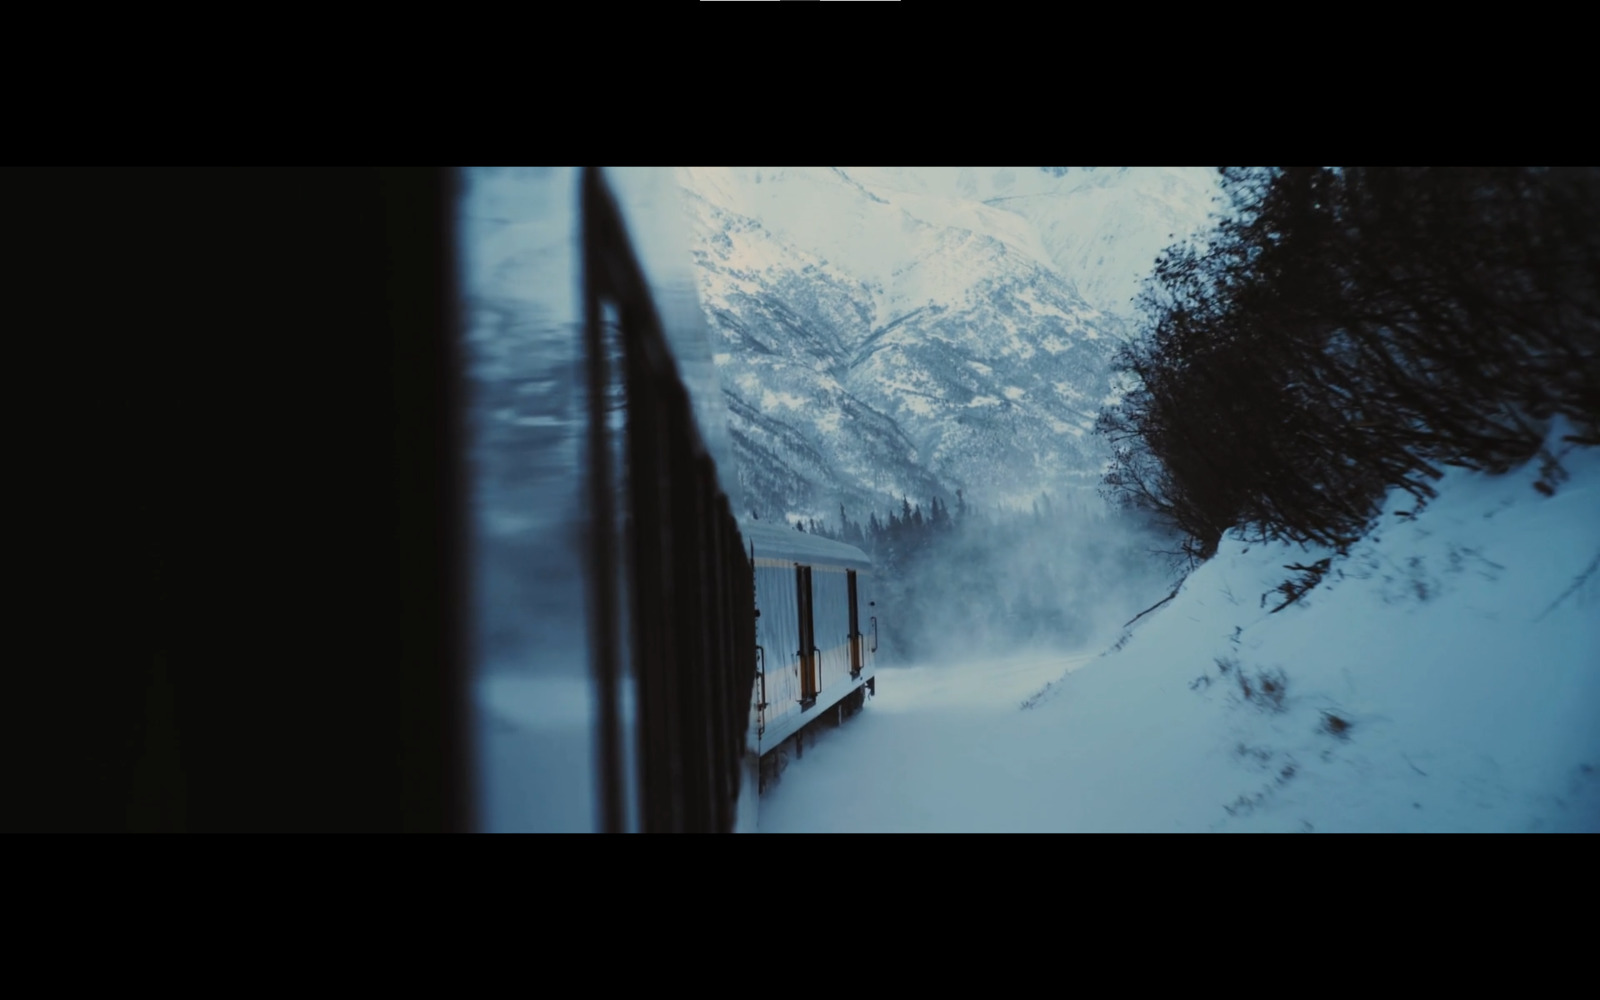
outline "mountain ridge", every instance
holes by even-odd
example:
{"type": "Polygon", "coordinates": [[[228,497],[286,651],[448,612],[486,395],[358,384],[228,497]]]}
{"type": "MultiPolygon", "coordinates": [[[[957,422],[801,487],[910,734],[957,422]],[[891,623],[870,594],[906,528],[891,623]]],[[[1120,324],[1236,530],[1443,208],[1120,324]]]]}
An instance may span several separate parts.
{"type": "MultiPolygon", "coordinates": [[[[1130,314],[1098,307],[1078,291],[1086,283],[1101,300],[1139,278],[1118,258],[1104,275],[1082,261],[1075,271],[1059,265],[1040,227],[1049,224],[1056,244],[1074,250],[1050,212],[1072,220],[1093,214],[1067,197],[1072,191],[1109,190],[1108,211],[1134,203],[1160,205],[1211,182],[1198,177],[1138,178],[1137,171],[1100,178],[1048,173],[1005,180],[1005,167],[982,176],[961,171],[895,171],[879,168],[685,169],[678,173],[691,223],[692,255],[730,416],[740,477],[751,509],[792,519],[835,514],[841,505],[883,509],[909,495],[920,502],[961,489],[990,503],[1021,507],[1044,491],[1093,487],[1105,458],[1090,432],[1101,402],[1113,396],[1110,355],[1129,329],[1130,314]],[[1034,199],[1019,213],[961,193],[963,186],[974,195],[1034,199]],[[1131,177],[1150,189],[1127,192],[1131,177]]],[[[1153,210],[1123,227],[1131,244],[1153,244],[1155,229],[1194,231],[1209,209],[1197,197],[1181,224],[1153,210]]],[[[1115,226],[1101,219],[1096,236],[1115,226]]]]}

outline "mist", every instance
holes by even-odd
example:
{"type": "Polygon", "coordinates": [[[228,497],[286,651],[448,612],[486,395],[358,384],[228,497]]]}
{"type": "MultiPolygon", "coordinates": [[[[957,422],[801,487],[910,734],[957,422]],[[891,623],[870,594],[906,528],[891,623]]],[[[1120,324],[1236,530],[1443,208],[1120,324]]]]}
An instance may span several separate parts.
{"type": "Polygon", "coordinates": [[[1181,575],[1180,538],[1143,514],[1110,507],[1096,493],[1080,491],[1062,496],[1045,493],[1026,510],[995,508],[983,511],[960,496],[954,509],[931,499],[926,506],[903,500],[899,511],[870,511],[865,526],[846,515],[844,525],[812,519],[801,527],[860,547],[873,556],[878,584],[879,656],[885,664],[979,662],[1028,654],[1066,654],[1113,643],[1127,621],[1170,593],[1181,575]]]}

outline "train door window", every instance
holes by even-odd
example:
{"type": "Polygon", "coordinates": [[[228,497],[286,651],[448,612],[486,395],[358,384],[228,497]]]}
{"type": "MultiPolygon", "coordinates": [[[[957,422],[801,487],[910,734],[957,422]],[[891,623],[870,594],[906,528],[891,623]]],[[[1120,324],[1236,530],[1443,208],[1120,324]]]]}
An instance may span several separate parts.
{"type": "Polygon", "coordinates": [[[799,648],[797,652],[801,677],[801,701],[803,707],[808,707],[815,702],[818,693],[817,672],[817,650],[815,645],[812,582],[812,567],[796,565],[796,586],[799,627],[799,648]]]}
{"type": "Polygon", "coordinates": [[[851,679],[859,677],[862,670],[861,634],[859,627],[858,593],[857,574],[856,570],[847,570],[849,630],[849,645],[851,661],[851,679]]]}

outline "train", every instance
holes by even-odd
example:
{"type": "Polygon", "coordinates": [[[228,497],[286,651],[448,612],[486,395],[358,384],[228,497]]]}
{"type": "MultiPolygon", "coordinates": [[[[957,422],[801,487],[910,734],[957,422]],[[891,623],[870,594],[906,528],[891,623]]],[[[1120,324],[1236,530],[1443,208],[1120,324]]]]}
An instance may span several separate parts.
{"type": "MultiPolygon", "coordinates": [[[[481,656],[474,670],[478,829],[619,832],[737,832],[758,828],[757,801],[811,726],[839,723],[876,694],[878,613],[871,558],[855,547],[736,511],[743,506],[723,399],[668,172],[582,169],[526,173],[468,172],[462,193],[463,298],[467,339],[482,344],[507,315],[545,314],[556,320],[504,368],[529,394],[478,414],[483,425],[527,424],[536,430],[481,457],[479,475],[535,476],[504,508],[528,523],[497,536],[492,522],[479,535],[480,562],[524,554],[514,573],[544,581],[510,616],[538,615],[535,639],[481,656]],[[528,397],[550,392],[548,411],[518,416],[528,397]],[[582,392],[566,392],[554,372],[581,379],[582,392]],[[539,262],[538,280],[525,276],[529,259],[539,262]]],[[[500,585],[489,579],[478,589],[481,604],[499,601],[500,585]]]]}
{"type": "Polygon", "coordinates": [[[760,762],[756,786],[759,794],[781,769],[780,747],[832,712],[836,722],[859,710],[876,690],[877,618],[871,559],[855,547],[826,538],[750,520],[740,526],[752,552],[759,639],[757,685],[745,750],[760,762]]]}

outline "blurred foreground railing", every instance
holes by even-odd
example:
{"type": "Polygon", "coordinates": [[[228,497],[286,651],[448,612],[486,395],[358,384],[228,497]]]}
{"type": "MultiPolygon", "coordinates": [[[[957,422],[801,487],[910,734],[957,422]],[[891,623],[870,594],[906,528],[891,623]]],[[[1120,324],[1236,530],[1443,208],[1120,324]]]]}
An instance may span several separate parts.
{"type": "Polygon", "coordinates": [[[591,628],[599,704],[599,765],[601,830],[618,833],[630,827],[622,690],[628,665],[637,691],[635,732],[638,829],[647,832],[727,832],[733,828],[755,668],[754,576],[735,520],[693,416],[691,402],[617,205],[598,168],[586,168],[582,180],[586,360],[588,378],[591,628]],[[622,426],[622,488],[613,482],[613,443],[608,400],[616,377],[624,387],[626,419],[622,426]],[[606,306],[615,308],[621,351],[607,344],[606,306]],[[621,372],[611,372],[612,354],[620,354],[621,372]]]}

